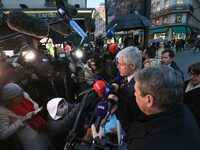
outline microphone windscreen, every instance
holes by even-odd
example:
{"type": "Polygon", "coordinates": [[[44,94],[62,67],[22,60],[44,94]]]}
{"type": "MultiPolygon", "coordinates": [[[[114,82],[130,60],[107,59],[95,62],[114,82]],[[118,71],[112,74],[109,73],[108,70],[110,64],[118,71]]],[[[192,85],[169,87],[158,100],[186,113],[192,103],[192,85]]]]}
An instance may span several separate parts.
{"type": "Polygon", "coordinates": [[[11,29],[18,32],[22,33],[26,35],[32,36],[38,38],[44,38],[48,36],[49,32],[49,26],[47,22],[37,17],[32,16],[28,15],[25,13],[21,11],[17,10],[14,10],[10,11],[7,19],[7,23],[10,29],[11,29]]]}
{"type": "Polygon", "coordinates": [[[106,84],[104,81],[100,80],[96,81],[93,85],[93,87],[95,91],[98,95],[103,95],[104,91],[104,86],[105,88],[106,84]]]}
{"type": "Polygon", "coordinates": [[[111,44],[109,47],[109,49],[110,53],[115,54],[115,51],[116,53],[118,46],[117,48],[117,44],[111,44]]]}
{"type": "Polygon", "coordinates": [[[77,8],[72,5],[68,4],[66,5],[66,9],[67,11],[69,16],[72,17],[76,17],[78,13],[77,9],[75,9],[77,8]]]}
{"type": "Polygon", "coordinates": [[[104,91],[106,95],[112,94],[115,90],[115,87],[113,85],[109,84],[110,85],[106,85],[104,88],[104,91]]]}
{"type": "Polygon", "coordinates": [[[84,21],[85,26],[87,31],[91,33],[94,32],[95,32],[95,25],[94,20],[90,17],[86,17],[84,21]]]}
{"type": "Polygon", "coordinates": [[[114,93],[117,93],[119,90],[119,85],[116,83],[111,84],[115,87],[114,93]]]}
{"type": "Polygon", "coordinates": [[[59,33],[62,35],[68,36],[72,34],[72,30],[70,26],[66,24],[62,21],[62,22],[50,25],[50,28],[59,33]]]}
{"type": "Polygon", "coordinates": [[[118,84],[122,84],[123,82],[124,77],[121,76],[119,72],[118,71],[116,78],[115,76],[115,80],[118,84]]]}
{"type": "Polygon", "coordinates": [[[109,94],[108,99],[109,101],[110,99],[110,101],[115,103],[118,102],[118,97],[117,96],[113,94],[109,94]]]}
{"type": "Polygon", "coordinates": [[[99,117],[104,118],[107,114],[109,107],[108,103],[104,101],[101,101],[101,103],[100,101],[96,107],[95,111],[96,111],[97,116],[101,116],[99,117]]]}

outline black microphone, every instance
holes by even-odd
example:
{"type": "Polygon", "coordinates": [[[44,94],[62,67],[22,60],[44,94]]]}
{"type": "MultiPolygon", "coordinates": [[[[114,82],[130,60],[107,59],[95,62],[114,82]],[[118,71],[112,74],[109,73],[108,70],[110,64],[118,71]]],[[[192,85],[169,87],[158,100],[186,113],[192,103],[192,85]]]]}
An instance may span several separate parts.
{"type": "Polygon", "coordinates": [[[95,25],[94,20],[90,17],[86,17],[84,21],[85,26],[87,31],[90,33],[95,32],[95,25]]]}
{"type": "Polygon", "coordinates": [[[56,0],[56,4],[58,11],[62,16],[67,15],[71,17],[76,17],[78,12],[77,11],[76,7],[72,6],[74,5],[66,4],[65,6],[65,2],[64,4],[63,0],[56,0]]]}
{"type": "Polygon", "coordinates": [[[28,15],[25,13],[21,11],[17,10],[11,10],[13,11],[9,11],[8,17],[7,19],[7,23],[10,29],[11,29],[18,32],[28,35],[38,38],[43,38],[48,36],[49,34],[49,26],[47,22],[40,18],[28,15]]]}
{"type": "Polygon", "coordinates": [[[98,103],[98,106],[97,104],[95,111],[97,116],[94,126],[95,124],[97,134],[99,131],[100,125],[103,118],[107,115],[109,106],[107,102],[106,101],[102,101],[98,103]]]}
{"type": "Polygon", "coordinates": [[[64,20],[59,20],[57,21],[53,21],[49,23],[51,24],[49,24],[51,29],[52,29],[62,35],[68,36],[72,34],[72,30],[70,26],[67,24],[62,21],[64,20]]]}

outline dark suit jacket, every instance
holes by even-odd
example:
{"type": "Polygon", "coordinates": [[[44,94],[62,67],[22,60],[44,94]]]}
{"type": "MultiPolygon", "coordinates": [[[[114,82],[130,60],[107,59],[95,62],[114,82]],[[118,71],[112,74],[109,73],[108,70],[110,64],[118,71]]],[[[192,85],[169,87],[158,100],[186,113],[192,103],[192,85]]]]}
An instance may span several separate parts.
{"type": "Polygon", "coordinates": [[[134,94],[134,86],[135,82],[134,78],[132,78],[129,83],[126,84],[124,88],[119,91],[119,98],[118,109],[116,113],[117,114],[117,118],[119,119],[123,129],[126,131],[126,130],[131,123],[134,119],[135,118],[139,115],[143,114],[141,110],[139,108],[136,102],[136,100],[134,94]]]}
{"type": "Polygon", "coordinates": [[[164,112],[163,112],[149,116],[143,117],[139,119],[139,117],[134,123],[128,131],[127,137],[127,141],[128,149],[131,150],[199,150],[200,148],[200,139],[199,130],[196,122],[190,111],[185,105],[181,104],[180,105],[173,108],[164,112]]]}

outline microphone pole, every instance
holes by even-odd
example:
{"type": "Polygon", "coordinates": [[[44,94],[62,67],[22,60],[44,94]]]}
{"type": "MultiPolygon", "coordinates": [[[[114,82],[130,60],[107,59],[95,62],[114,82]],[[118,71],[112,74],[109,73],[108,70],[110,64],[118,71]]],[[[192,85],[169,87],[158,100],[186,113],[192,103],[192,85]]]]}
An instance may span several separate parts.
{"type": "Polygon", "coordinates": [[[68,150],[71,146],[72,147],[74,141],[76,137],[76,132],[78,125],[78,124],[80,120],[80,118],[82,114],[84,107],[87,101],[88,96],[91,90],[89,90],[84,97],[82,101],[82,105],[79,111],[77,116],[73,127],[71,131],[69,131],[69,133],[67,137],[66,142],[64,149],[64,150],[68,150]]]}

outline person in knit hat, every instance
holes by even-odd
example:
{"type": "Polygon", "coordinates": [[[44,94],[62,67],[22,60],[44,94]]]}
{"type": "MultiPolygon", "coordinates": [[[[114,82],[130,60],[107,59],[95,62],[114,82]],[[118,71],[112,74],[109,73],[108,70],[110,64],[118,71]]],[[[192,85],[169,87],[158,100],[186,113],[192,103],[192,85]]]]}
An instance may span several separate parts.
{"type": "Polygon", "coordinates": [[[23,91],[23,89],[16,84],[14,83],[8,83],[3,87],[2,92],[2,99],[0,107],[0,140],[6,140],[12,136],[15,135],[21,144],[24,150],[31,150],[35,149],[40,150],[47,150],[51,147],[49,142],[47,138],[44,134],[40,133],[40,128],[45,125],[46,121],[38,114],[36,113],[38,109],[38,105],[31,99],[27,93],[23,91]]]}

